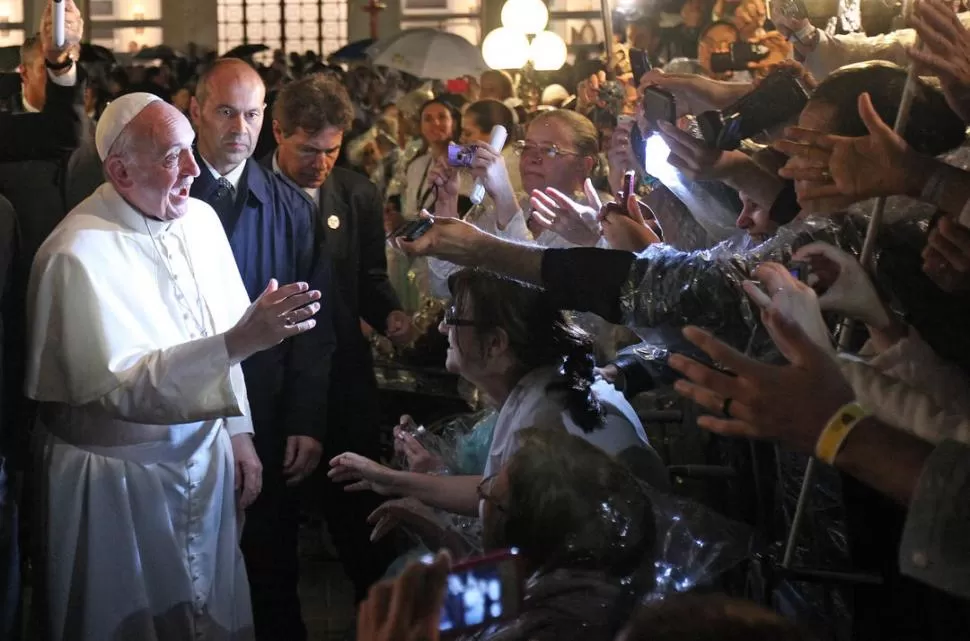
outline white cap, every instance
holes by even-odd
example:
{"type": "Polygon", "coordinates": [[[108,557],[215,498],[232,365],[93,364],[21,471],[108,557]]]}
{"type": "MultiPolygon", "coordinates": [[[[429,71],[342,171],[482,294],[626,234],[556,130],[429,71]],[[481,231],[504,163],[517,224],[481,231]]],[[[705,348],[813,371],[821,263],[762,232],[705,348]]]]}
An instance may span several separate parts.
{"type": "Polygon", "coordinates": [[[115,141],[124,129],[145,107],[154,102],[162,100],[158,96],[145,92],[137,92],[124,95],[109,103],[98,122],[95,137],[96,147],[101,160],[105,159],[115,141]]]}

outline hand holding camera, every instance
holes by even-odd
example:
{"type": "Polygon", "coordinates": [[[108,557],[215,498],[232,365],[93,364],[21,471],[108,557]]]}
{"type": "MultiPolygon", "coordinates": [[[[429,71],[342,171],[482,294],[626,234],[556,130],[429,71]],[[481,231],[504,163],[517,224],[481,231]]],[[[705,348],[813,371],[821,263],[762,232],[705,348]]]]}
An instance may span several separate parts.
{"type": "Polygon", "coordinates": [[[855,257],[830,244],[817,242],[803,247],[795,253],[793,259],[810,263],[813,276],[813,288],[818,292],[820,305],[823,310],[836,312],[850,318],[861,321],[873,328],[881,330],[889,326],[891,319],[868,274],[855,257]]]}
{"type": "Polygon", "coordinates": [[[458,217],[458,202],[460,187],[460,179],[458,170],[452,163],[451,145],[450,144],[448,157],[438,159],[432,166],[428,174],[428,179],[436,192],[436,198],[434,206],[434,213],[436,217],[458,217]]]}
{"type": "Polygon", "coordinates": [[[752,274],[761,286],[752,281],[745,281],[742,287],[756,305],[764,312],[772,310],[796,322],[813,342],[831,355],[835,356],[835,350],[830,332],[822,316],[820,302],[812,288],[799,280],[784,266],[777,263],[765,263],[758,266],[752,274]]]}

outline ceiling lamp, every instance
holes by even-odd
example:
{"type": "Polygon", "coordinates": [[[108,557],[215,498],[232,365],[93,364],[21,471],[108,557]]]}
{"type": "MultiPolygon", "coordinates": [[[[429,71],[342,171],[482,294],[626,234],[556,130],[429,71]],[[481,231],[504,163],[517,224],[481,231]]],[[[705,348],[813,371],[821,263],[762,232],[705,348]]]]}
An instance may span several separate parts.
{"type": "Polygon", "coordinates": [[[482,43],[482,54],[485,62],[491,69],[520,69],[529,62],[530,48],[527,36],[522,31],[506,27],[502,27],[492,31],[487,35],[482,43]]]}
{"type": "Polygon", "coordinates": [[[548,31],[542,31],[536,35],[530,46],[529,56],[533,62],[534,68],[538,71],[555,71],[560,69],[565,63],[567,59],[567,47],[565,42],[558,34],[548,31]]]}
{"type": "Polygon", "coordinates": [[[542,32],[548,23],[549,13],[547,6],[542,0],[507,0],[501,12],[501,20],[504,27],[511,28],[527,34],[536,34],[542,32]]]}

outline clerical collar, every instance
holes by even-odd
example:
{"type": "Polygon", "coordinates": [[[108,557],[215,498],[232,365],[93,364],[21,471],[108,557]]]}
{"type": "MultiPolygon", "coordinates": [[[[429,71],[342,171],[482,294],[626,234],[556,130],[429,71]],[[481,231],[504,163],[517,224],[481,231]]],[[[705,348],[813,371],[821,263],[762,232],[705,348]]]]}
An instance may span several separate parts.
{"type": "MultiPolygon", "coordinates": [[[[319,208],[319,188],[301,188],[319,208]]],[[[277,156],[278,158],[278,151],[275,151],[272,157],[272,168],[275,174],[280,175],[284,175],[278,163],[277,156]]]]}
{"type": "Polygon", "coordinates": [[[200,152],[199,155],[202,159],[205,166],[207,167],[214,179],[218,180],[219,178],[224,177],[232,186],[237,194],[239,191],[239,186],[245,167],[246,163],[245,161],[241,163],[235,168],[223,176],[210,164],[200,152]]]}

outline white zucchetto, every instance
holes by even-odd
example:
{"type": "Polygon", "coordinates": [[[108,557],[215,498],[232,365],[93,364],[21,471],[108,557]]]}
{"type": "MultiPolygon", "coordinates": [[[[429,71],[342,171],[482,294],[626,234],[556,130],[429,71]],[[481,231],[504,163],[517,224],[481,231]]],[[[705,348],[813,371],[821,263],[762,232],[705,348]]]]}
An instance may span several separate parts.
{"type": "Polygon", "coordinates": [[[151,103],[162,100],[158,96],[145,92],[138,92],[124,95],[109,103],[98,122],[95,137],[96,146],[99,156],[102,161],[106,158],[113,144],[127,125],[146,107],[151,103]]]}

